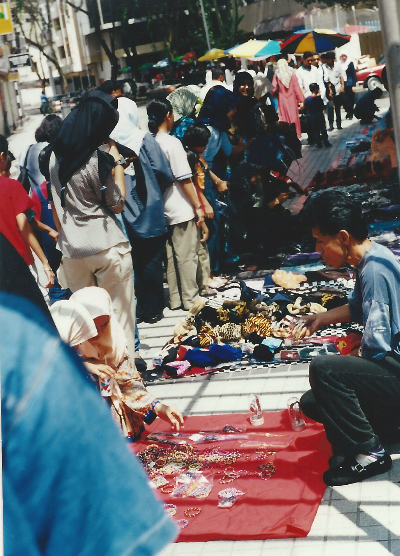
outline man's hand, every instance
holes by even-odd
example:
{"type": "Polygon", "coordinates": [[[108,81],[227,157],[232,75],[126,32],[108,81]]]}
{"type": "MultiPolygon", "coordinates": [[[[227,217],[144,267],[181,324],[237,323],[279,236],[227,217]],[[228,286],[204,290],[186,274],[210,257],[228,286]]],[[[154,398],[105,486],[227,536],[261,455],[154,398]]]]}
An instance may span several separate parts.
{"type": "Polygon", "coordinates": [[[59,232],[49,227],[49,230],[47,232],[50,238],[51,238],[57,243],[59,235],[59,232]]]}
{"type": "Polygon", "coordinates": [[[197,218],[197,226],[199,226],[204,222],[205,216],[203,211],[201,207],[198,208],[194,210],[197,218]]]}
{"type": "Polygon", "coordinates": [[[323,322],[321,317],[322,313],[317,314],[307,315],[300,318],[305,324],[299,335],[300,339],[313,335],[322,325],[323,327],[323,322]]]}
{"type": "Polygon", "coordinates": [[[99,362],[85,361],[85,364],[90,373],[98,376],[101,380],[106,380],[110,378],[114,378],[116,371],[113,367],[104,363],[99,362]]]}
{"type": "Polygon", "coordinates": [[[172,407],[166,405],[162,403],[155,404],[154,410],[157,416],[163,420],[170,423],[173,429],[177,431],[184,427],[184,420],[182,414],[176,409],[172,407]]]}
{"type": "Polygon", "coordinates": [[[51,268],[49,267],[44,267],[43,269],[46,275],[48,282],[45,286],[48,290],[49,289],[53,286],[54,286],[55,280],[55,276],[51,268]]]}

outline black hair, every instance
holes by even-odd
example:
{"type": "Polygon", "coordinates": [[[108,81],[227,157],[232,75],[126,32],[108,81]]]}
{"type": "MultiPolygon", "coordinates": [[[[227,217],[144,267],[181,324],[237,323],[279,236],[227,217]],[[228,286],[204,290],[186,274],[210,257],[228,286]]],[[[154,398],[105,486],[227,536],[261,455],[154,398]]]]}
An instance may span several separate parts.
{"type": "Polygon", "coordinates": [[[97,89],[97,90],[103,92],[103,93],[111,95],[112,92],[118,89],[121,89],[121,86],[116,82],[112,80],[105,80],[97,89]]]}
{"type": "Polygon", "coordinates": [[[370,92],[372,92],[372,97],[375,99],[380,98],[382,96],[383,92],[382,88],[378,86],[370,92]]]}
{"type": "Polygon", "coordinates": [[[361,206],[351,199],[344,196],[338,197],[337,192],[329,191],[325,191],[318,194],[305,205],[301,213],[301,219],[304,224],[310,228],[318,228],[323,235],[336,236],[341,230],[345,230],[358,241],[364,241],[368,236],[368,225],[366,217],[363,215],[361,206]]]}
{"type": "Polygon", "coordinates": [[[325,57],[326,59],[330,60],[334,60],[335,58],[335,53],[332,51],[328,51],[330,52],[326,52],[325,57]]]}
{"type": "Polygon", "coordinates": [[[171,103],[168,99],[161,98],[152,100],[147,106],[148,121],[148,125],[150,133],[155,134],[157,133],[159,128],[164,121],[167,115],[173,111],[171,103]]]}
{"type": "Polygon", "coordinates": [[[312,83],[309,85],[309,89],[311,93],[317,92],[320,88],[318,84],[316,83],[312,83]]]}
{"type": "Polygon", "coordinates": [[[303,55],[303,60],[307,60],[306,59],[314,56],[314,54],[310,51],[306,51],[303,55]]]}
{"type": "Polygon", "coordinates": [[[182,141],[185,146],[189,149],[192,149],[198,147],[206,147],[211,134],[209,130],[206,125],[199,123],[194,123],[189,126],[184,135],[182,141]]]}
{"type": "Polygon", "coordinates": [[[8,142],[5,136],[4,136],[0,134],[0,153],[4,153],[6,156],[8,153],[8,142]]]}
{"type": "Polygon", "coordinates": [[[185,148],[189,165],[191,169],[193,176],[196,175],[197,171],[196,167],[199,161],[199,153],[196,152],[189,149],[185,148]]]}
{"type": "Polygon", "coordinates": [[[224,76],[225,79],[225,71],[223,68],[219,67],[213,67],[211,70],[211,74],[212,80],[217,80],[219,77],[224,76]]]}
{"type": "Polygon", "coordinates": [[[50,143],[55,140],[62,124],[62,119],[55,114],[50,114],[45,117],[42,121],[40,125],[37,129],[35,133],[35,139],[38,143],[41,142],[46,142],[50,143]]]}

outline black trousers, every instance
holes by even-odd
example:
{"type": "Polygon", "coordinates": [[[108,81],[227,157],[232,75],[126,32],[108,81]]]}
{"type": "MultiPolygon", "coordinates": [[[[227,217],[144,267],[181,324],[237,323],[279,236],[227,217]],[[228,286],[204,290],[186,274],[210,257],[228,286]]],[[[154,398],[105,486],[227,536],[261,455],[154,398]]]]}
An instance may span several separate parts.
{"type": "Polygon", "coordinates": [[[329,100],[326,106],[326,111],[330,127],[333,127],[334,119],[334,112],[336,117],[336,123],[337,127],[341,127],[341,111],[340,113],[341,102],[340,95],[335,95],[332,100],[329,100]]]}
{"type": "Polygon", "coordinates": [[[353,117],[353,112],[355,100],[355,94],[351,87],[347,87],[345,86],[344,96],[343,94],[344,99],[343,106],[345,109],[348,117],[353,117]]]}
{"type": "Polygon", "coordinates": [[[379,361],[374,361],[352,356],[328,356],[316,357],[310,364],[309,374],[311,390],[302,396],[300,404],[305,415],[324,424],[327,436],[334,454],[345,456],[366,453],[376,448],[381,442],[398,441],[400,436],[400,363],[390,355],[379,361]]]}
{"type": "Polygon", "coordinates": [[[323,141],[325,144],[328,143],[328,135],[326,129],[325,117],[323,113],[316,114],[309,114],[309,120],[312,131],[314,141],[317,145],[321,145],[323,141]]]}
{"type": "Polygon", "coordinates": [[[137,317],[141,319],[147,319],[162,314],[165,305],[164,300],[163,277],[163,261],[165,248],[166,236],[164,235],[152,238],[142,238],[131,235],[129,237],[132,248],[131,252],[135,279],[135,292],[137,299],[137,317]]]}

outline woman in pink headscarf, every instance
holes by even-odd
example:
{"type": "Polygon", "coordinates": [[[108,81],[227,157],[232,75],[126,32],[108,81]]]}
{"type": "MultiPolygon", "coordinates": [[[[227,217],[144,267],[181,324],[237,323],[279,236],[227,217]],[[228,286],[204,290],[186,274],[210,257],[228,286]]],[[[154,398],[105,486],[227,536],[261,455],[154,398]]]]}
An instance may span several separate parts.
{"type": "Polygon", "coordinates": [[[290,67],[285,59],[280,59],[277,63],[277,68],[274,75],[272,83],[273,87],[272,94],[278,93],[278,108],[279,120],[285,122],[295,124],[297,136],[301,139],[301,127],[299,115],[299,104],[304,103],[304,95],[301,89],[296,75],[292,67],[290,67]]]}

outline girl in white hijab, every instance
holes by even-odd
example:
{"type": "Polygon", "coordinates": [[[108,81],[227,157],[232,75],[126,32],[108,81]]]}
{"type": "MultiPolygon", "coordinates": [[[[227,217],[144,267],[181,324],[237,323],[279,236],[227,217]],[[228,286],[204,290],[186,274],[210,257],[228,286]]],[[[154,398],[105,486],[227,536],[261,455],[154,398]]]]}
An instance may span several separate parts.
{"type": "Polygon", "coordinates": [[[162,403],[146,390],[140,375],[135,369],[128,354],[125,335],[113,312],[111,299],[105,289],[94,287],[87,287],[74,293],[69,301],[56,303],[52,307],[53,318],[62,338],[66,340],[72,338],[88,369],[91,373],[98,376],[102,395],[108,400],[114,418],[120,425],[124,435],[131,441],[139,440],[144,428],[143,422],[149,424],[158,416],[171,424],[174,430],[179,430],[183,423],[183,417],[179,411],[162,403]],[[69,315],[67,305],[70,306],[69,315]]]}

